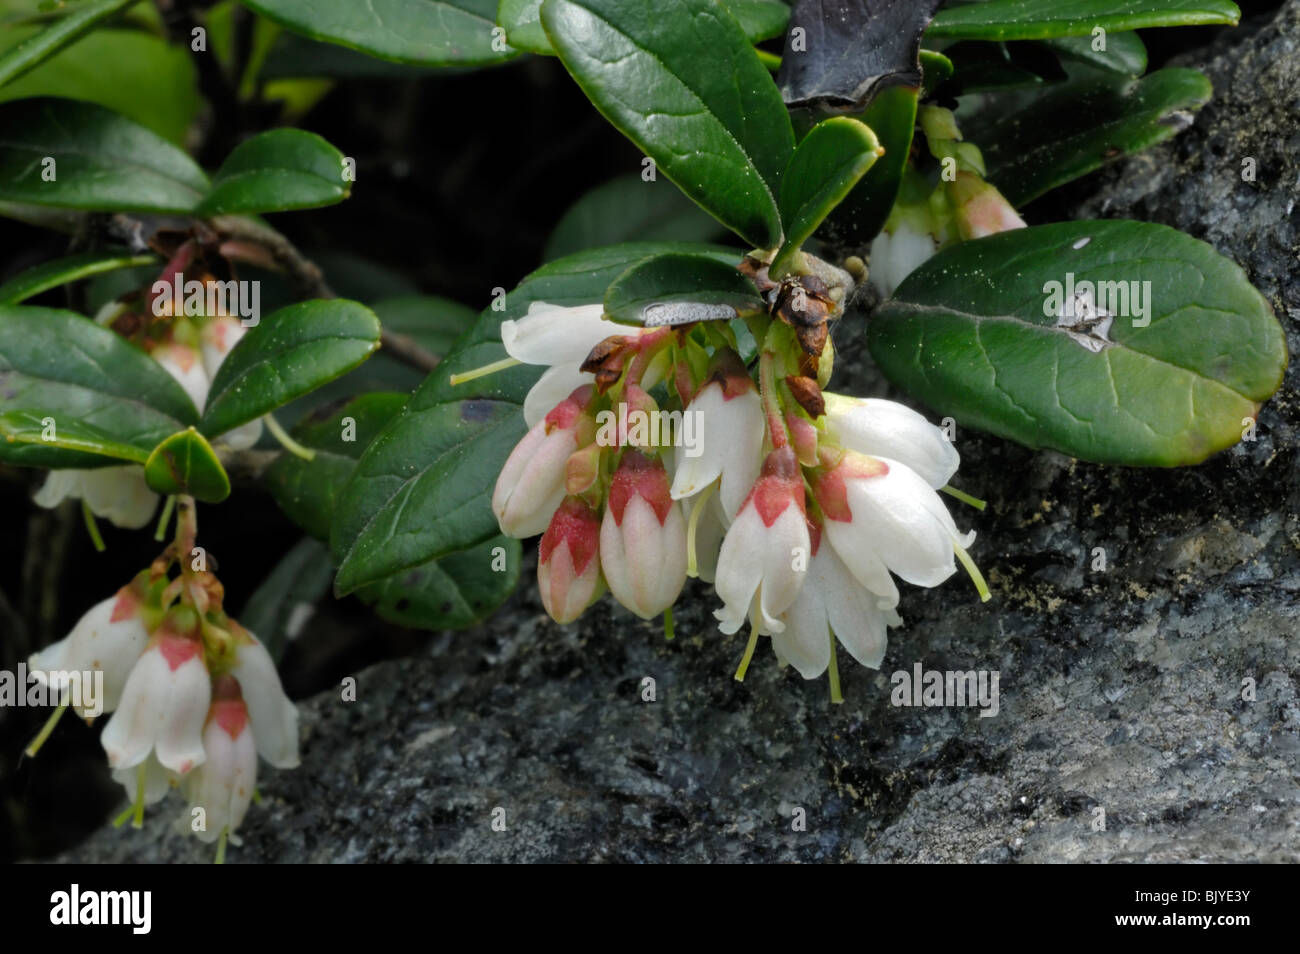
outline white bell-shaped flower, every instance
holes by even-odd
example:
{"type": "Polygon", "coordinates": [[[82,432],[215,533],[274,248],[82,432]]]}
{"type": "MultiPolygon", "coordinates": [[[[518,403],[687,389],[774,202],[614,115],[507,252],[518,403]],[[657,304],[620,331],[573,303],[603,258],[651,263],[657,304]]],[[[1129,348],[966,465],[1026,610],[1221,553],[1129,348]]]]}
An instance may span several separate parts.
{"type": "Polygon", "coordinates": [[[35,677],[51,685],[52,673],[82,673],[83,702],[93,701],[86,698],[86,676],[98,670],[103,672],[102,699],[94,700],[94,706],[82,705],[73,707],[84,719],[94,716],[93,707],[107,714],[117,708],[130,675],[146,648],[149,636],[145,623],[140,614],[141,583],[134,581],[113,596],[92,606],[77,622],[67,637],[32,656],[28,664],[35,677]]]}
{"type": "Polygon", "coordinates": [[[100,737],[112,769],[125,769],[141,764],[153,752],[163,767],[182,776],[202,763],[205,758],[201,735],[210,702],[211,684],[193,610],[185,606],[172,612],[150,639],[149,644],[130,673],[117,708],[100,737]]]}
{"type": "Polygon", "coordinates": [[[207,760],[185,779],[183,786],[189,805],[186,821],[190,830],[204,843],[214,843],[223,833],[230,835],[240,826],[251,803],[256,784],[257,754],[249,711],[240,695],[240,687],[236,679],[223,675],[214,685],[214,699],[203,730],[203,740],[207,760]],[[194,827],[195,809],[201,809],[202,827],[194,827]]]}
{"type": "Polygon", "coordinates": [[[938,489],[946,485],[958,468],[960,460],[958,452],[942,431],[914,410],[896,402],[880,399],[864,399],[824,392],[826,433],[836,444],[863,455],[893,459],[903,463],[922,476],[931,487],[938,489]]]}
{"type": "Polygon", "coordinates": [[[719,555],[715,588],[725,605],[714,613],[724,633],[736,633],[748,618],[762,633],[779,633],[785,628],[780,616],[795,602],[806,575],[811,546],[804,506],[804,490],[797,459],[789,446],[774,449],[763,464],[761,474],[726,533],[719,555]]]}
{"type": "Polygon", "coordinates": [[[231,627],[237,638],[236,659],[229,672],[238,680],[244,702],[248,709],[257,753],[275,768],[295,768],[299,763],[299,716],[297,708],[285,693],[274,662],[262,643],[250,632],[234,623],[231,627]]]}

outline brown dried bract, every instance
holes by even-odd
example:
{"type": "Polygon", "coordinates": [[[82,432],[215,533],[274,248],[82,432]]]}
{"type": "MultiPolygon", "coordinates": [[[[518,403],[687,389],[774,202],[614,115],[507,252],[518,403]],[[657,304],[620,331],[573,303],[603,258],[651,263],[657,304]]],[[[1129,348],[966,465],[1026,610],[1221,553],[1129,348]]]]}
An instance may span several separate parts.
{"type": "Polygon", "coordinates": [[[827,324],[837,307],[825,282],[814,275],[790,276],[778,282],[770,278],[767,265],[748,254],[737,269],[751,279],[767,303],[769,313],[793,328],[803,351],[813,358],[821,357],[828,335],[827,324]]]}
{"type": "Polygon", "coordinates": [[[628,357],[630,340],[627,336],[616,335],[605,339],[597,344],[588,355],[581,366],[580,371],[594,374],[597,391],[603,393],[621,378],[628,357]]]}
{"type": "Polygon", "coordinates": [[[785,381],[795,400],[814,420],[821,417],[825,411],[825,404],[821,389],[814,378],[802,376],[786,376],[785,381]]]}

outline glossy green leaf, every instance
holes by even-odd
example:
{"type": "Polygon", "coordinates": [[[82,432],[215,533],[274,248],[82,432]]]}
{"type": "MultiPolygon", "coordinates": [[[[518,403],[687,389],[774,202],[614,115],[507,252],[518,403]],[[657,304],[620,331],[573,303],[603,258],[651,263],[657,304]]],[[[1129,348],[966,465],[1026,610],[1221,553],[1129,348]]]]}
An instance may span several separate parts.
{"type": "Polygon", "coordinates": [[[182,151],[144,127],[95,104],[51,98],[41,98],[0,104],[0,200],[100,211],[188,212],[194,208],[208,190],[208,179],[199,167],[182,151]]]}
{"type": "Polygon", "coordinates": [[[0,444],[27,444],[140,463],[144,463],[150,454],[141,448],[117,440],[99,430],[75,420],[59,421],[48,414],[22,410],[10,410],[0,414],[0,444]]]}
{"type": "Polygon", "coordinates": [[[745,35],[751,42],[758,42],[776,37],[783,33],[790,17],[790,6],[780,0],[719,0],[736,19],[745,35]]]}
{"type": "Polygon", "coordinates": [[[1103,38],[1088,36],[1060,37],[1043,40],[1043,44],[1058,54],[1061,58],[1096,68],[1129,76],[1139,76],[1146,72],[1148,60],[1145,45],[1136,32],[1112,32],[1104,36],[1104,49],[1094,48],[1103,38]]]}
{"type": "Polygon", "coordinates": [[[1151,27],[1220,24],[1237,25],[1241,11],[1228,0],[989,0],[984,2],[949,7],[938,12],[927,29],[927,36],[993,40],[1035,39],[1060,36],[1091,35],[1094,28],[1100,27],[1109,33],[1151,27]]]}
{"type": "MultiPolygon", "coordinates": [[[[453,342],[477,320],[478,312],[460,303],[436,296],[405,295],[373,302],[370,306],[379,319],[383,329],[407,336],[435,357],[448,353],[453,342]]],[[[409,394],[424,380],[425,374],[389,355],[382,348],[360,366],[278,411],[277,419],[286,424],[292,423],[313,410],[368,392],[401,390],[409,394]]]]}
{"type": "MultiPolygon", "coordinates": [[[[505,29],[508,42],[513,48],[540,54],[555,55],[540,21],[540,11],[543,0],[499,0],[497,22],[505,29]]],[[[781,0],[718,0],[735,16],[746,38],[755,43],[775,37],[783,32],[790,15],[789,6],[781,0]]]]}
{"type": "Polygon", "coordinates": [[[238,213],[245,214],[309,208],[336,203],[348,197],[351,182],[344,178],[345,162],[342,153],[316,134],[296,129],[278,129],[262,133],[240,144],[230,153],[212,179],[212,190],[199,206],[196,214],[203,216],[238,213]]]}
{"type": "Polygon", "coordinates": [[[909,87],[895,86],[884,89],[858,118],[871,128],[885,152],[867,171],[847,196],[832,212],[822,228],[828,236],[843,244],[862,247],[878,234],[888,217],[899,192],[914,132],[919,90],[909,87]]]}
{"type": "Polygon", "coordinates": [[[67,13],[8,50],[0,58],[0,86],[8,83],[35,68],[41,63],[94,28],[97,24],[135,2],[137,0],[85,0],[69,8],[67,13]]]}
{"type": "Polygon", "coordinates": [[[201,502],[218,503],[230,495],[229,478],[208,441],[195,428],[190,427],[167,438],[156,447],[145,463],[145,481],[151,489],[160,494],[188,494],[201,502]]]}
{"type": "Polygon", "coordinates": [[[541,22],[563,63],[598,109],[656,163],[658,169],[703,208],[751,244],[766,249],[780,243],[781,225],[776,200],[781,176],[793,150],[793,129],[777,88],[733,17],[712,0],[674,0],[666,7],[624,3],[619,0],[545,0],[541,22]]]}
{"type": "Polygon", "coordinates": [[[922,70],[921,98],[927,98],[939,87],[953,75],[954,65],[951,59],[943,54],[935,51],[923,49],[919,51],[918,57],[922,70]]]}
{"type": "Polygon", "coordinates": [[[497,536],[466,550],[406,569],[357,590],[356,595],[372,607],[377,616],[398,625],[429,630],[466,628],[480,622],[500,606],[518,583],[522,561],[522,543],[518,540],[503,536],[497,536]]]}
{"type": "Polygon", "coordinates": [[[524,365],[452,386],[449,377],[505,358],[500,338],[500,322],[523,317],[534,300],[565,306],[599,302],[610,283],[635,263],[661,253],[710,251],[720,256],[735,256],[734,250],[669,243],[634,243],[580,253],[542,266],[506,296],[504,312],[486,309],[390,424],[367,447],[350,482],[339,497],[330,542],[340,565],[335,591],[343,594],[407,568],[474,546],[500,533],[489,502],[501,465],[525,431],[521,408],[525,396],[542,369],[524,365]]]}
{"type": "Polygon", "coordinates": [[[1196,70],[1165,68],[1140,79],[1112,75],[1064,86],[1035,99],[1030,105],[993,123],[976,127],[970,136],[982,149],[989,177],[1013,205],[1019,206],[1124,154],[1136,152],[1175,135],[1191,122],[1191,111],[1198,109],[1213,95],[1209,80],[1196,70]]]}
{"type": "Polygon", "coordinates": [[[120,269],[148,265],[159,260],[153,255],[131,255],[123,253],[91,252],[74,255],[45,262],[24,271],[0,285],[0,305],[14,305],[54,288],[103,273],[120,269]]]}
{"type": "MultiPolygon", "coordinates": [[[[497,607],[516,586],[521,563],[520,542],[498,535],[470,549],[404,569],[359,589],[355,595],[373,606],[378,616],[400,625],[431,629],[456,628],[476,623],[497,607]]],[[[359,456],[378,432],[403,408],[408,395],[398,393],[373,393],[357,398],[332,414],[312,417],[295,429],[295,439],[314,450],[316,458],[309,462],[285,453],[268,469],[265,480],[270,491],[287,515],[305,530],[323,539],[328,538],[329,524],[339,492],[351,476],[359,456]]]]}
{"type": "Polygon", "coordinates": [[[294,439],[314,452],[314,459],[307,460],[288,453],[281,454],[266,471],[264,482],[279,506],[299,527],[320,540],[328,541],[337,495],[352,474],[357,460],[367,445],[402,409],[409,395],[397,392],[373,392],[355,398],[336,410],[312,414],[298,424],[291,433],[294,439]]]}
{"type": "Polygon", "coordinates": [[[505,30],[506,40],[515,49],[546,55],[553,55],[553,51],[541,23],[540,15],[542,0],[499,0],[497,11],[497,23],[505,30]]]}
{"type": "Polygon", "coordinates": [[[1009,43],[963,40],[945,47],[945,53],[953,64],[953,77],[936,92],[940,99],[984,91],[1037,86],[1064,81],[1068,77],[1055,53],[1043,44],[1031,42],[1009,43]]]}
{"type": "Polygon", "coordinates": [[[797,147],[783,178],[780,208],[786,235],[785,241],[768,270],[774,279],[783,277],[802,246],[884,152],[872,130],[860,121],[847,117],[832,117],[815,125],[797,147]]]}
{"type": "Polygon", "coordinates": [[[729,320],[762,311],[765,306],[754,284],[736,269],[739,257],[734,252],[723,261],[713,255],[672,252],[647,259],[632,266],[610,284],[604,298],[606,315],[615,321],[646,326],[680,325],[702,320],[729,320]]]}
{"type": "Polygon", "coordinates": [[[493,34],[497,10],[497,0],[241,0],[247,6],[284,27],[314,39],[335,43],[387,60],[425,66],[464,66],[500,64],[515,56],[515,51],[506,46],[493,34]]]}
{"type": "Polygon", "coordinates": [[[671,182],[659,180],[647,181],[635,174],[615,178],[600,185],[585,194],[564,213],[548,240],[542,257],[547,261],[587,249],[631,241],[706,241],[718,237],[723,231],[718,222],[685,197],[671,182]]]}
{"type": "MultiPolygon", "coordinates": [[[[57,427],[71,433],[92,430],[104,439],[131,446],[147,454],[163,439],[198,419],[198,413],[180,385],[156,361],[109,330],[80,315],[60,310],[20,306],[0,306],[0,393],[5,411],[23,410],[40,418],[53,417],[57,427]]],[[[0,461],[30,466],[57,467],[93,466],[103,461],[79,451],[41,444],[0,442],[0,461]]]]}
{"type": "Polygon", "coordinates": [[[204,434],[214,437],[263,415],[341,375],[362,363],[379,346],[380,324],[374,313],[364,306],[344,299],[306,301],[277,310],[248,331],[229,353],[214,377],[200,426],[204,434]]]}
{"type": "Polygon", "coordinates": [[[1010,231],[955,246],[935,256],[908,277],[868,324],[870,351],[885,375],[940,414],[1035,448],[1051,448],[1083,459],[1116,464],[1170,466],[1193,464],[1239,441],[1260,406],[1280,385],[1287,358],[1284,335],[1266,300],[1251,286],[1240,268],[1204,243],[1166,226],[1115,220],[1064,223],[1010,231]],[[1065,310],[1082,282],[1096,283],[1091,298],[1105,314],[1065,310]]]}
{"type": "MultiPolygon", "coordinates": [[[[203,103],[197,87],[195,67],[189,49],[171,44],[164,38],[142,30],[99,28],[61,51],[18,79],[0,88],[0,102],[47,96],[92,102],[115,112],[182,146],[203,103]]],[[[30,29],[16,28],[11,31],[0,30],[0,50],[8,38],[30,34],[30,29]]]]}

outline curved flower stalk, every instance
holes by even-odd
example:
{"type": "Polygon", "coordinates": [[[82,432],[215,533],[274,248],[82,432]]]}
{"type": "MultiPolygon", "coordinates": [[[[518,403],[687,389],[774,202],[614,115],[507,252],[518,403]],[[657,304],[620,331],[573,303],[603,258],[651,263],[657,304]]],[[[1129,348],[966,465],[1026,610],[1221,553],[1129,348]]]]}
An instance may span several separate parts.
{"type": "Polygon", "coordinates": [[[99,676],[103,693],[92,708],[85,700],[64,700],[27,752],[34,756],[69,706],[88,719],[108,716],[100,739],[115,780],[124,785],[130,804],[117,821],[142,825],[145,807],[161,802],[173,788],[181,788],[189,804],[183,827],[205,841],[218,843],[218,861],[244,818],[255,791],[258,757],[280,769],[298,765],[298,710],[286,696],[269,653],[256,637],[223,612],[224,587],[210,571],[195,569],[190,559],[197,529],[192,498],[179,497],[176,540],[151,564],[115,595],[88,609],[67,637],[30,657],[29,667],[46,685],[70,684],[69,673],[82,673],[82,685],[99,676]]]}
{"type": "MultiPolygon", "coordinates": [[[[866,667],[881,665],[889,627],[901,625],[897,579],[926,588],[944,582],[962,561],[985,599],[988,591],[966,552],[975,535],[959,531],[937,491],[948,490],[960,458],[943,431],[906,406],[880,399],[858,399],[823,391],[832,360],[829,337],[815,330],[816,313],[787,314],[783,286],[768,280],[763,263],[750,258],[745,265],[760,291],[769,289],[770,315],[750,318],[750,330],[761,349],[754,367],[747,367],[726,330],[706,323],[617,334],[595,305],[563,309],[535,302],[526,318],[502,324],[509,360],[549,365],[531,396],[538,417],[505,461],[491,501],[501,531],[521,538],[541,533],[538,581],[545,610],[560,624],[573,621],[608,588],[616,601],[644,620],[664,613],[666,634],[672,635],[671,608],[690,575],[712,581],[722,604],[715,614],[722,633],[750,632],[736,678],[743,679],[761,636],[770,636],[776,657],[810,679],[829,673],[833,699],[840,700],[835,642],[866,667]],[[647,388],[662,379],[667,400],[652,398],[647,388]],[[640,427],[668,415],[678,428],[640,427]],[[547,390],[558,383],[577,385],[563,394],[547,390]]],[[[838,299],[813,283],[824,321],[838,299]]],[[[463,379],[504,366],[501,361],[463,379]]]]}

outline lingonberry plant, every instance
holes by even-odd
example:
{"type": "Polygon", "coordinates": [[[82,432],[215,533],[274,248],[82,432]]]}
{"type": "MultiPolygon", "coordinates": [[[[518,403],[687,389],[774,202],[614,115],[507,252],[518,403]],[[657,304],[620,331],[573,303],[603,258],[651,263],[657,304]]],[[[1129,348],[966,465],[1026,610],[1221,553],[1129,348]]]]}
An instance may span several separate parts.
{"type": "MultiPolygon", "coordinates": [[[[72,235],[69,255],[21,271],[0,288],[0,463],[46,470],[34,499],[43,508],[76,499],[97,542],[96,518],[142,529],[162,506],[156,539],[175,536],[149,568],[123,567],[117,595],[93,606],[69,636],[32,657],[35,673],[103,672],[104,751],[132,801],[123,822],[180,785],[190,801],[185,826],[224,847],[252,800],[258,755],[277,768],[297,764],[297,721],[266,648],[223,610],[224,589],[206,563],[198,518],[231,495],[231,471],[246,470],[325,551],[337,596],[356,594],[386,620],[429,629],[464,628],[494,611],[518,583],[522,539],[540,535],[536,583],[548,614],[568,624],[606,591],[635,615],[666,624],[689,576],[714,583],[720,632],[748,634],[735,676],[743,679],[761,637],[806,679],[826,675],[839,702],[837,645],[864,666],[878,667],[901,600],[895,579],[933,588],[964,566],[984,600],[990,594],[968,551],[973,541],[939,495],[983,506],[951,484],[959,462],[950,434],[905,404],[833,392],[835,340],[864,336],[881,374],[941,418],[1028,445],[1115,465],[1190,466],[1236,442],[1280,383],[1287,357],[1280,325],[1239,268],[1205,244],[1168,228],[1124,220],[1027,225],[1020,209],[1046,192],[1180,131],[1212,94],[1201,73],[1168,67],[1149,74],[1139,28],[1237,22],[1227,0],[990,0],[945,5],[928,0],[562,0],[250,0],[212,5],[175,0],[58,0],[19,11],[0,56],[0,213],[72,235]],[[285,31],[413,67],[487,68],[529,54],[557,58],[593,106],[645,155],[628,179],[595,189],[555,228],[544,264],[511,289],[496,288],[481,315],[439,299],[362,304],[333,297],[326,274],[259,216],[338,203],[359,187],[354,160],[308,131],[276,127],[233,142],[219,122],[271,98],[270,52],[285,31]],[[138,96],[76,83],[65,58],[95,42],[106,56],[141,57],[157,79],[193,53],[216,121],[197,161],[181,147],[195,110],[160,81],[138,96]],[[280,276],[298,300],[261,314],[261,276],[280,276]],[[647,202],[644,186],[662,175],[691,200],[647,202]],[[63,288],[71,309],[27,304],[63,288]]],[[[312,93],[299,86],[279,88],[288,102],[312,93]]]]}

